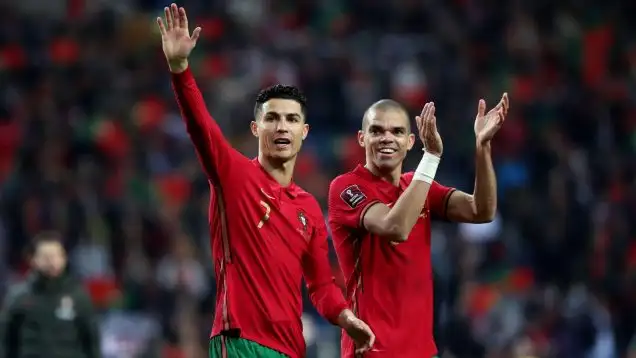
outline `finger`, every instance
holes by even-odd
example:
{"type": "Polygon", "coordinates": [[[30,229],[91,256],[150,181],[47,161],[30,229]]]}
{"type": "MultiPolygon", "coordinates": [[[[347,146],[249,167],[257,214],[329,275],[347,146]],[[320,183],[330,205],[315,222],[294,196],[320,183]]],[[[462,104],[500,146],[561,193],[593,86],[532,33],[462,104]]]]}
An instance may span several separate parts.
{"type": "Polygon", "coordinates": [[[181,27],[187,29],[189,29],[188,25],[188,21],[186,12],[184,8],[182,7],[181,6],[178,10],[179,14],[179,18],[181,27]]]}
{"type": "Polygon", "coordinates": [[[429,107],[430,109],[430,102],[429,102],[424,105],[420,116],[422,119],[426,118],[426,112],[427,114],[429,107]]]}
{"type": "Polygon", "coordinates": [[[436,133],[437,133],[436,118],[435,116],[432,116],[431,120],[430,129],[430,134],[433,135],[436,133]]]}
{"type": "Polygon", "coordinates": [[[196,27],[193,31],[191,36],[191,40],[196,44],[197,40],[198,41],[200,34],[202,30],[201,27],[196,27]]]}
{"type": "Polygon", "coordinates": [[[506,91],[503,95],[504,109],[504,115],[507,115],[509,108],[509,97],[507,92],[506,91]]]}
{"type": "Polygon", "coordinates": [[[425,138],[426,139],[428,138],[430,129],[430,116],[427,116],[422,119],[423,128],[422,129],[420,132],[421,136],[425,138]]]}
{"type": "Polygon", "coordinates": [[[481,99],[480,99],[478,103],[478,109],[477,116],[482,117],[485,115],[486,108],[486,104],[485,100],[481,99]]]}
{"type": "Polygon", "coordinates": [[[497,125],[501,126],[505,120],[506,114],[505,116],[505,111],[502,107],[498,112],[498,114],[497,125]]]}
{"type": "Polygon", "coordinates": [[[422,125],[422,120],[420,116],[416,116],[415,119],[416,123],[416,127],[418,131],[418,133],[420,132],[422,125]]]}
{"type": "Polygon", "coordinates": [[[431,104],[431,106],[428,112],[427,121],[427,135],[429,136],[433,136],[435,132],[435,108],[434,104],[431,104]]]}
{"type": "Polygon", "coordinates": [[[358,346],[355,351],[356,354],[362,354],[370,350],[372,348],[367,344],[369,343],[365,343],[361,346],[358,346]]]}
{"type": "Polygon", "coordinates": [[[164,15],[166,20],[167,30],[169,31],[173,29],[174,27],[173,19],[172,18],[172,14],[169,8],[165,6],[164,11],[164,15]]]}
{"type": "Polygon", "coordinates": [[[179,11],[177,5],[174,3],[172,3],[170,7],[171,9],[173,19],[174,27],[175,28],[179,28],[181,27],[180,22],[179,11]]]}
{"type": "Polygon", "coordinates": [[[373,348],[373,347],[375,343],[375,339],[376,339],[374,334],[371,331],[371,335],[369,341],[369,349],[373,348]]]}
{"type": "Polygon", "coordinates": [[[157,17],[156,21],[160,31],[160,33],[162,36],[166,35],[166,29],[164,25],[163,21],[161,17],[157,17]]]}

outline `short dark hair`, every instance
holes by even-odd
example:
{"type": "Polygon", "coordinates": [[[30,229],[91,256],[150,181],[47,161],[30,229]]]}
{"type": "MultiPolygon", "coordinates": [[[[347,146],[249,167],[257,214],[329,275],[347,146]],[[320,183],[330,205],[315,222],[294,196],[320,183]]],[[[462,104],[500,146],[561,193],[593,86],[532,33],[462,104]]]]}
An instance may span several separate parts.
{"type": "Polygon", "coordinates": [[[55,231],[43,231],[35,236],[32,241],[30,247],[29,254],[34,255],[37,251],[41,244],[52,243],[59,243],[63,248],[64,246],[62,236],[59,232],[55,231]]]}
{"type": "MultiPolygon", "coordinates": [[[[409,115],[408,110],[400,103],[394,100],[390,99],[382,99],[370,105],[363,115],[362,126],[361,130],[365,131],[368,123],[368,115],[371,110],[382,111],[395,110],[402,111],[408,119],[409,115]]],[[[410,125],[406,127],[410,133],[410,125]]]]}
{"type": "Polygon", "coordinates": [[[257,95],[254,110],[254,117],[257,118],[259,112],[262,108],[263,104],[272,99],[287,99],[297,101],[301,106],[302,114],[306,116],[307,99],[300,89],[294,86],[277,84],[261,90],[257,95]]]}

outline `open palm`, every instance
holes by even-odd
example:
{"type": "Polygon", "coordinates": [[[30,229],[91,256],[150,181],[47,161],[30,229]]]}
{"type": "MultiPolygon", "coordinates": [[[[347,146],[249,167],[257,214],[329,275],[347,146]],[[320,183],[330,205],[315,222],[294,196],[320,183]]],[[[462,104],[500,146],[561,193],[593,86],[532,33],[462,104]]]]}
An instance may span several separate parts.
{"type": "Polygon", "coordinates": [[[416,117],[416,123],[419,135],[426,151],[437,156],[441,156],[443,151],[443,143],[440,135],[437,129],[435,113],[435,106],[433,102],[427,102],[424,106],[420,115],[416,117]]]}
{"type": "Polygon", "coordinates": [[[503,124],[507,115],[509,107],[508,93],[504,93],[499,103],[486,114],[486,102],[482,99],[479,101],[477,113],[474,126],[475,135],[479,143],[485,143],[491,140],[503,124]]]}
{"type": "Polygon", "coordinates": [[[160,17],[157,18],[157,23],[159,27],[162,39],[162,46],[165,56],[169,63],[174,63],[185,62],[192,50],[196,45],[201,29],[200,27],[195,28],[191,35],[189,31],[187,15],[185,9],[173,3],[170,7],[164,8],[165,17],[165,21],[160,17]]]}

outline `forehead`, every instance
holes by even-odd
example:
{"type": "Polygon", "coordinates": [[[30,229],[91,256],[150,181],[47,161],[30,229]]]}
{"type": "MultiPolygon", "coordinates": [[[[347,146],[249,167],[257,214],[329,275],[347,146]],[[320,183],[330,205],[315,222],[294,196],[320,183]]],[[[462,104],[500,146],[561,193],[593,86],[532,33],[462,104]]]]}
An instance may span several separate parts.
{"type": "Polygon", "coordinates": [[[379,109],[370,109],[367,115],[367,127],[376,126],[374,127],[391,128],[409,128],[410,124],[407,115],[403,110],[397,109],[377,110],[379,109]]]}
{"type": "Polygon", "coordinates": [[[301,105],[297,101],[289,99],[270,99],[262,105],[262,112],[265,113],[273,112],[282,115],[288,115],[293,114],[302,115],[302,109],[301,105]]]}
{"type": "Polygon", "coordinates": [[[54,254],[63,253],[64,251],[62,245],[58,242],[43,242],[38,244],[36,249],[36,253],[50,254],[54,254]]]}

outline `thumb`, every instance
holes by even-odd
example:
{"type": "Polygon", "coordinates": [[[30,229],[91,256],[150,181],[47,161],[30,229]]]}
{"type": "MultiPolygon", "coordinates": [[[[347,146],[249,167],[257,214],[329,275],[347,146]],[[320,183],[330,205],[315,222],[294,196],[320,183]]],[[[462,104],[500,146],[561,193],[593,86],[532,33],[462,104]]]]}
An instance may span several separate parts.
{"type": "Polygon", "coordinates": [[[478,105],[478,109],[477,116],[481,117],[485,115],[486,108],[486,104],[485,100],[481,99],[480,98],[478,105]]]}
{"type": "Polygon", "coordinates": [[[202,31],[201,27],[196,27],[193,31],[191,37],[191,39],[195,45],[198,40],[200,35],[201,29],[202,31]]]}

